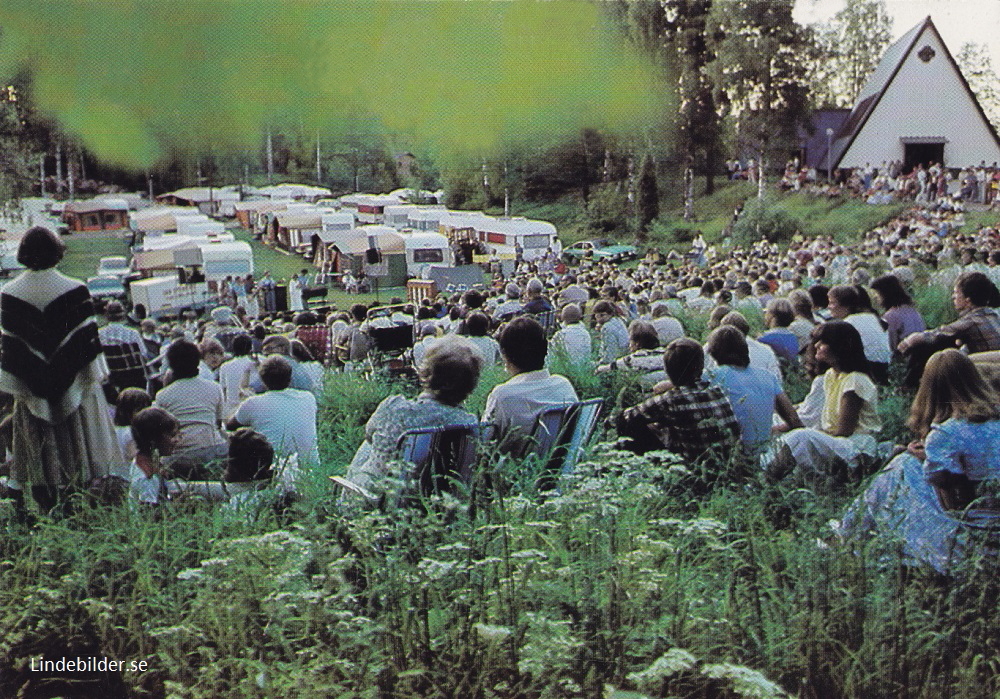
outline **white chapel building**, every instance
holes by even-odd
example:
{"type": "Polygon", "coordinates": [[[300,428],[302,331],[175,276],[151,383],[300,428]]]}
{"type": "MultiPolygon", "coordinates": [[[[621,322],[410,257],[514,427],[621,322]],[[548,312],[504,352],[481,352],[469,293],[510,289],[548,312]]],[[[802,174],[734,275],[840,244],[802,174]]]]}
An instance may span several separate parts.
{"type": "Polygon", "coordinates": [[[1000,162],[1000,140],[929,16],[891,45],[861,91],[850,114],[837,131],[832,146],[832,168],[855,168],[902,160],[904,173],[919,163],[938,162],[951,169],[1000,162]]]}

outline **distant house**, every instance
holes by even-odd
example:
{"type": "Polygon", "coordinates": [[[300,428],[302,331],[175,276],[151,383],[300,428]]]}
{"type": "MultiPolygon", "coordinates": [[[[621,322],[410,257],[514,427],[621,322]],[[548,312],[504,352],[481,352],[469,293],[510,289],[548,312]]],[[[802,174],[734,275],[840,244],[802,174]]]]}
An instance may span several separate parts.
{"type": "Polygon", "coordinates": [[[290,200],[314,203],[321,199],[330,197],[333,193],[329,188],[301,184],[284,183],[276,185],[256,188],[256,195],[262,197],[274,200],[290,200]]]}
{"type": "Polygon", "coordinates": [[[242,195],[238,187],[226,186],[228,187],[189,187],[162,194],[156,197],[156,201],[160,204],[197,207],[202,213],[211,216],[233,216],[235,212],[235,204],[241,200],[242,195]]]}
{"type": "Polygon", "coordinates": [[[317,209],[307,211],[291,210],[275,212],[271,215],[267,236],[268,240],[280,248],[292,252],[304,252],[310,248],[313,233],[322,229],[322,210],[317,209]]]}
{"type": "Polygon", "coordinates": [[[70,231],[80,232],[127,229],[129,222],[129,205],[125,199],[104,197],[87,200],[67,202],[64,207],[62,217],[70,231]]]}
{"type": "MultiPolygon", "coordinates": [[[[856,104],[836,135],[832,151],[832,168],[855,168],[901,160],[904,173],[921,163],[939,162],[950,168],[959,168],[1000,161],[1000,140],[929,16],[889,47],[859,95],[856,104]]],[[[826,162],[825,148],[819,162],[826,162]]]]}

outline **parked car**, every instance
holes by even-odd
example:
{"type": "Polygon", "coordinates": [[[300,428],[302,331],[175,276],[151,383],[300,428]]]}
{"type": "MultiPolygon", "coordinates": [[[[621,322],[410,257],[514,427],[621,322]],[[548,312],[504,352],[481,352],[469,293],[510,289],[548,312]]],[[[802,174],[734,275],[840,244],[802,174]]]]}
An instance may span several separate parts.
{"type": "Polygon", "coordinates": [[[91,295],[95,299],[117,300],[126,301],[126,289],[121,278],[111,275],[103,275],[89,278],[87,281],[87,287],[91,295]]]}
{"type": "Polygon", "coordinates": [[[128,275],[130,271],[130,265],[127,258],[122,256],[110,256],[101,258],[97,269],[96,276],[100,277],[111,276],[122,279],[128,275]]]}
{"type": "Polygon", "coordinates": [[[636,247],[629,245],[612,244],[603,240],[586,240],[575,243],[563,249],[563,256],[566,261],[571,262],[578,261],[591,252],[594,261],[606,260],[617,262],[638,258],[638,251],[636,247]]]}

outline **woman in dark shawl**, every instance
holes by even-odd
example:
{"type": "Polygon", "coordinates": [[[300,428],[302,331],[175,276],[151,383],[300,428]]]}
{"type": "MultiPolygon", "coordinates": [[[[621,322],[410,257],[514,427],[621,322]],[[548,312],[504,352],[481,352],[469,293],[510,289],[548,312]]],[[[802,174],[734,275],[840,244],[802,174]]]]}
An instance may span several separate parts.
{"type": "Polygon", "coordinates": [[[108,371],[95,324],[93,303],[86,286],[54,269],[66,250],[61,240],[47,228],[33,227],[22,237],[17,258],[27,269],[1,289],[0,304],[0,390],[14,396],[11,486],[18,490],[29,486],[41,509],[49,509],[67,486],[83,486],[102,476],[123,473],[125,467],[102,390],[108,371]]]}

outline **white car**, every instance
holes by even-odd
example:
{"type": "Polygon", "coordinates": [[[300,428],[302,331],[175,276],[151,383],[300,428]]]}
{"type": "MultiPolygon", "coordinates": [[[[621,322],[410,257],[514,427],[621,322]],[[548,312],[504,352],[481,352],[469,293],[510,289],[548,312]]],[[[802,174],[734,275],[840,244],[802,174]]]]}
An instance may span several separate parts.
{"type": "Polygon", "coordinates": [[[102,277],[115,277],[122,279],[130,273],[130,266],[126,257],[120,256],[101,257],[97,270],[97,276],[102,277]]]}

